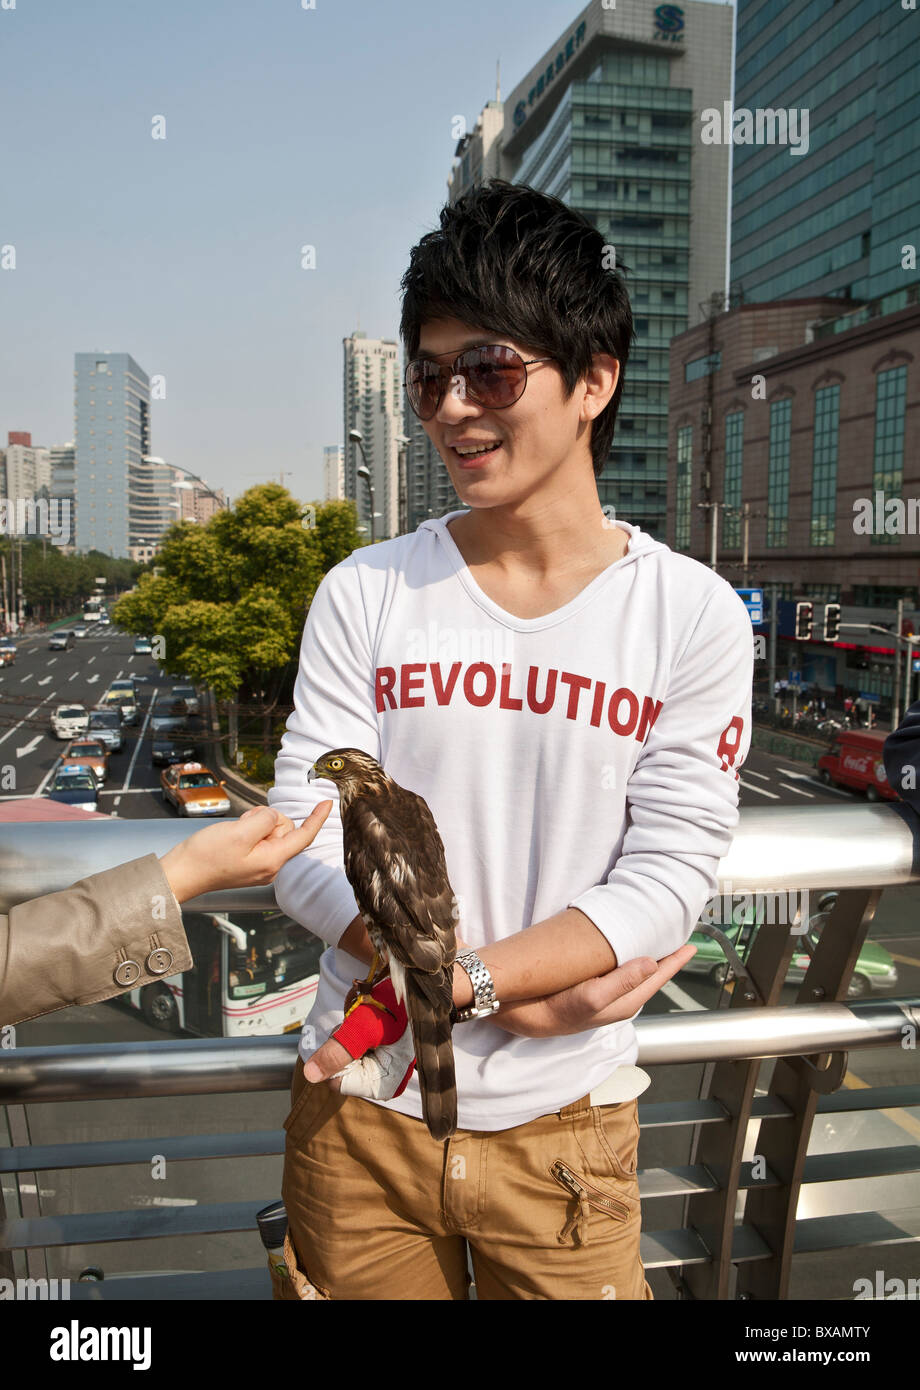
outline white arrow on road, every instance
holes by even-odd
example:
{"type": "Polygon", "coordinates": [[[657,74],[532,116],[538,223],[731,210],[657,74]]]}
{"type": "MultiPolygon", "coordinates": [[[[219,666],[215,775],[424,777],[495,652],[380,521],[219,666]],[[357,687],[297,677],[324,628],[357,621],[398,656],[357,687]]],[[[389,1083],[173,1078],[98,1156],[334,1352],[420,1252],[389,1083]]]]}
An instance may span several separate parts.
{"type": "Polygon", "coordinates": [[[38,686],[43,686],[49,683],[53,680],[53,677],[49,676],[36,681],[38,686]]]}
{"type": "Polygon", "coordinates": [[[26,745],[16,749],[17,757],[21,757],[31,752],[38,746],[41,741],[41,735],[37,735],[26,745]]]}
{"type": "Polygon", "coordinates": [[[87,683],[91,684],[96,682],[100,679],[98,673],[92,675],[87,678],[87,683]]]}

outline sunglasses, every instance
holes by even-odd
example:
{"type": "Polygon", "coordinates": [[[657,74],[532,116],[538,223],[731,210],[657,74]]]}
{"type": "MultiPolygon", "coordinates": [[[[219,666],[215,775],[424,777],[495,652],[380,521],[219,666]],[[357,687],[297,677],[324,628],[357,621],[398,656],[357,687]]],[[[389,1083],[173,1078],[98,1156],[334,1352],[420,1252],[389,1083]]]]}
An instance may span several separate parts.
{"type": "Polygon", "coordinates": [[[446,380],[460,377],[463,385],[457,394],[489,409],[503,409],[515,403],[523,394],[527,381],[527,367],[531,364],[555,360],[550,358],[524,360],[514,349],[497,343],[468,349],[456,356],[450,365],[441,365],[433,358],[421,358],[410,361],[405,370],[405,387],[411,408],[420,419],[429,420],[435,415],[443,398],[446,380]]]}

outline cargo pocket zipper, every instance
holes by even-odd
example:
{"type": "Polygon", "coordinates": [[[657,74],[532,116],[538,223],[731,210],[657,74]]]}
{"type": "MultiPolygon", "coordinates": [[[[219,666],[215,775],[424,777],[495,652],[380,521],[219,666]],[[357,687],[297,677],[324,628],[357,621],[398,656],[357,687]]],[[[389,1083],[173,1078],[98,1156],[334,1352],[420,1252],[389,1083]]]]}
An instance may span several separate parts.
{"type": "Polygon", "coordinates": [[[553,1178],[574,1195],[578,1204],[576,1213],[570,1217],[563,1229],[557,1236],[558,1243],[564,1244],[574,1229],[582,1246],[586,1246],[588,1241],[587,1218],[591,1206],[619,1220],[627,1220],[630,1213],[626,1204],[589,1185],[560,1160],[555,1160],[550,1171],[553,1178]]]}

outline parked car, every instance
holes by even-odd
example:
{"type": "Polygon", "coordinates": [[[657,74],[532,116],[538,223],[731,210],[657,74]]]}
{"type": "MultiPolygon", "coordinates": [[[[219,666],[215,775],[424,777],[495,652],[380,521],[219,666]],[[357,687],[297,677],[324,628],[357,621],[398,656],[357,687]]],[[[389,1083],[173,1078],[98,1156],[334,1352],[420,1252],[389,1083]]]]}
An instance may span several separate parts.
{"type": "Polygon", "coordinates": [[[102,742],[110,752],[117,752],[122,750],[124,743],[123,729],[120,708],[114,706],[90,711],[86,735],[102,742]]]}
{"type": "Polygon", "coordinates": [[[120,709],[124,724],[136,725],[138,717],[138,709],[133,687],[125,688],[121,682],[119,688],[109,687],[99,701],[100,707],[110,707],[114,706],[120,709]]]}
{"type": "Polygon", "coordinates": [[[71,630],[59,630],[52,633],[48,642],[48,650],[67,650],[73,648],[74,644],[74,638],[71,630]]]}
{"type": "MultiPolygon", "coordinates": [[[[899,983],[894,957],[877,942],[866,941],[860,951],[848,990],[848,998],[859,998],[877,992],[893,989],[899,983]]],[[[747,894],[731,908],[730,921],[720,926],[742,961],[746,961],[758,929],[766,918],[769,930],[770,911],[767,905],[768,893],[747,894]]],[[[705,932],[697,930],[691,936],[688,943],[697,947],[696,954],[680,973],[704,975],[720,986],[735,975],[719,943],[705,932]]],[[[818,911],[810,916],[805,934],[812,946],[816,945],[837,895],[831,891],[822,895],[817,904],[818,911]]],[[[786,975],[786,983],[802,983],[811,958],[805,944],[794,951],[786,975]]]]}
{"type": "Polygon", "coordinates": [[[133,650],[136,655],[144,654],[152,654],[152,646],[149,638],[145,637],[139,637],[135,639],[133,650]]]}
{"type": "Polygon", "coordinates": [[[61,705],[56,707],[51,716],[51,730],[58,739],[71,739],[86,734],[88,730],[89,715],[85,707],[79,704],[61,705]]]}
{"type": "Polygon", "coordinates": [[[224,815],[232,809],[225,791],[226,783],[220,780],[206,767],[197,761],[167,766],[161,774],[161,785],[164,799],[174,805],[180,816],[224,815]]]}
{"type": "Polygon", "coordinates": [[[46,794],[49,799],[76,806],[83,810],[94,811],[98,810],[98,783],[91,769],[82,767],[72,767],[59,770],[46,794]]]}
{"type": "Polygon", "coordinates": [[[183,701],[173,701],[170,696],[162,697],[157,701],[151,716],[150,727],[152,765],[159,766],[191,761],[200,757],[204,731],[201,721],[195,716],[190,716],[183,701]]]}
{"type": "Polygon", "coordinates": [[[75,626],[73,630],[73,636],[76,638],[84,638],[87,634],[87,627],[83,622],[75,626]]]}
{"type": "Polygon", "coordinates": [[[108,775],[108,751],[104,742],[97,738],[74,739],[61,761],[61,768],[76,766],[89,767],[101,785],[106,782],[108,775]]]}
{"type": "Polygon", "coordinates": [[[885,731],[842,730],[834,738],[828,752],[820,757],[817,764],[820,780],[827,785],[834,784],[865,792],[867,799],[874,802],[883,799],[897,799],[897,791],[888,783],[883,757],[883,748],[887,735],[885,731]]]}
{"type": "Polygon", "coordinates": [[[200,710],[199,698],[194,685],[189,684],[173,685],[169,696],[175,700],[183,700],[189,714],[197,715],[200,710]]]}

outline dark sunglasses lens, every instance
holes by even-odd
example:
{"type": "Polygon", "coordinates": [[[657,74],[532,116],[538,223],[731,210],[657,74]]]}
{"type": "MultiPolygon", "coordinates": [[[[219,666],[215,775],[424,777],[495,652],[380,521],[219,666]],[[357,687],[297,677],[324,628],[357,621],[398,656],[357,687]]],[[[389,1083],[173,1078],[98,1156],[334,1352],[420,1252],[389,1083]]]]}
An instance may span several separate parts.
{"type": "Polygon", "coordinates": [[[441,374],[437,364],[422,360],[410,364],[406,374],[406,388],[411,407],[421,419],[430,419],[436,411],[439,403],[441,374]]]}
{"type": "Polygon", "coordinates": [[[496,345],[472,349],[462,354],[458,362],[458,369],[466,379],[469,393],[478,403],[490,408],[502,408],[515,402],[522,394],[526,381],[526,368],[518,353],[507,347],[496,345]]]}

